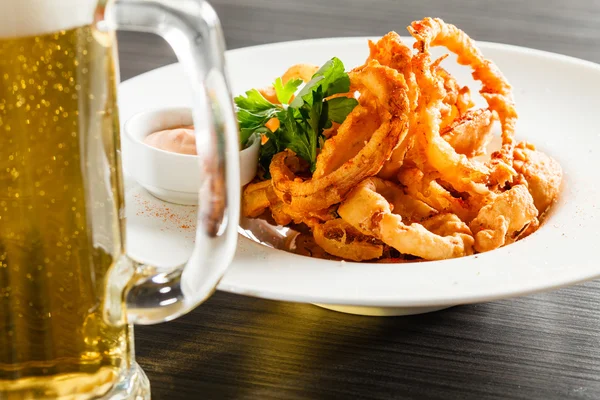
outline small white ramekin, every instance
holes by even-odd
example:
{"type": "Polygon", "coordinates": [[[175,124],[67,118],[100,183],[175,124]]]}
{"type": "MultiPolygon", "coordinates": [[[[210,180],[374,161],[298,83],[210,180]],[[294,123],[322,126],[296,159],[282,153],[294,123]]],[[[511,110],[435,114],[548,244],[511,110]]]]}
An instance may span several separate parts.
{"type": "MultiPolygon", "coordinates": [[[[174,153],[158,149],[144,143],[144,138],[153,132],[193,124],[191,108],[165,108],[161,109],[143,111],[134,115],[124,124],[123,147],[123,166],[125,171],[154,196],[162,200],[174,203],[188,205],[197,205],[200,180],[200,164],[197,156],[174,153]]],[[[242,186],[250,182],[256,174],[259,154],[260,140],[255,140],[252,144],[240,152],[240,177],[242,186]]]]}

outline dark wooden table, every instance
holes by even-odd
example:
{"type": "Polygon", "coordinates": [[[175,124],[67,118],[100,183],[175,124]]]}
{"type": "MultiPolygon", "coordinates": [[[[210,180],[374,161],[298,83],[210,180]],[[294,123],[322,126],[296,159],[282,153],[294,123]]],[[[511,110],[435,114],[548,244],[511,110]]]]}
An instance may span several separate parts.
{"type": "MultiPolygon", "coordinates": [[[[136,328],[138,360],[151,380],[154,399],[223,399],[422,398],[600,399],[600,282],[591,282],[549,293],[485,304],[463,306],[421,316],[389,318],[358,317],[329,311],[309,305],[270,301],[218,292],[207,302],[186,316],[166,324],[136,328]]],[[[600,0],[578,0],[567,2],[560,0],[428,0],[424,1],[308,0],[214,0],[213,4],[221,18],[229,48],[312,37],[376,35],[395,30],[403,34],[410,21],[427,16],[439,16],[458,25],[477,39],[515,44],[552,51],[600,62],[600,0]]],[[[125,79],[175,61],[172,51],[158,38],[149,35],[120,33],[121,78],[125,79]]]]}

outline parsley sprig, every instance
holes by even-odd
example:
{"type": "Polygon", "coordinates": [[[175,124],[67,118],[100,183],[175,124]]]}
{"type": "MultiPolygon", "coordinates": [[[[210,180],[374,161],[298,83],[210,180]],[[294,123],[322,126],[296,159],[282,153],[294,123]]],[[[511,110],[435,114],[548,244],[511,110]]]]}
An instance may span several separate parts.
{"type": "Polygon", "coordinates": [[[317,153],[324,141],[323,130],[332,127],[332,122],[342,123],[358,103],[355,98],[337,97],[325,101],[326,98],[339,93],[347,93],[350,88],[350,81],[343,64],[339,59],[335,57],[328,61],[313,75],[311,80],[292,98],[302,83],[301,79],[293,79],[283,84],[281,78],[277,78],[273,84],[278,100],[283,104],[277,105],[270,102],[262,96],[257,89],[248,90],[244,95],[235,97],[241,142],[244,146],[253,135],[264,134],[268,139],[260,148],[260,164],[268,177],[269,166],[273,156],[284,149],[290,149],[309,164],[312,173],[315,169],[317,153]],[[279,127],[273,132],[266,126],[267,122],[275,117],[280,121],[279,127]]]}

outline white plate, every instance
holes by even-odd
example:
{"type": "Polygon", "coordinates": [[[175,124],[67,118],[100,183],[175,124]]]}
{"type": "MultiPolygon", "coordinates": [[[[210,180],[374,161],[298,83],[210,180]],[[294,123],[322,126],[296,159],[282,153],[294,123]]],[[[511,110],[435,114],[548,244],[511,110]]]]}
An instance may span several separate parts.
{"type": "MultiPolygon", "coordinates": [[[[423,312],[459,304],[487,301],[557,288],[600,276],[597,248],[600,244],[600,208],[596,207],[600,192],[597,182],[600,169],[600,131],[597,116],[600,109],[600,65],[546,52],[492,43],[478,43],[484,54],[496,62],[513,86],[519,114],[518,139],[531,141],[558,160],[564,169],[563,191],[550,216],[535,234],[514,244],[491,252],[463,258],[414,264],[377,264],[338,262],[307,258],[266,247],[241,237],[233,264],[219,286],[220,290],[273,299],[357,307],[340,309],[347,312],[383,315],[423,312]]],[[[340,57],[347,69],[363,63],[368,53],[367,38],[338,38],[274,44],[228,51],[227,58],[233,91],[239,94],[250,88],[266,85],[293,64],[303,62],[321,64],[333,56],[340,57]]],[[[140,214],[142,198],[147,195],[129,181],[127,199],[128,231],[128,251],[145,260],[174,265],[185,260],[191,248],[193,235],[190,229],[180,229],[178,224],[140,214]]],[[[142,75],[123,83],[120,88],[120,106],[122,123],[136,111],[163,106],[190,106],[191,98],[184,74],[178,65],[171,65],[142,75]]],[[[449,58],[443,65],[462,82],[474,85],[468,70],[449,58]]],[[[170,207],[186,215],[193,220],[193,208],[170,207]]]]}

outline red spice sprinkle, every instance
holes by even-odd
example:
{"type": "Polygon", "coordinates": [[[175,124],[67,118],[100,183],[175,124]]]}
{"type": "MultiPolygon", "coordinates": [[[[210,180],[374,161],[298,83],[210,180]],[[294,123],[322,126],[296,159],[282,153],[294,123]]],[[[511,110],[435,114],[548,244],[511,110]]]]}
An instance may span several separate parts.
{"type": "Polygon", "coordinates": [[[137,211],[136,215],[141,216],[143,215],[149,218],[156,218],[165,223],[165,226],[161,227],[160,231],[187,230],[193,230],[195,227],[196,210],[194,207],[178,206],[175,208],[171,207],[167,207],[165,203],[160,202],[160,200],[151,201],[142,198],[139,194],[135,194],[134,197],[140,209],[137,211]]]}

